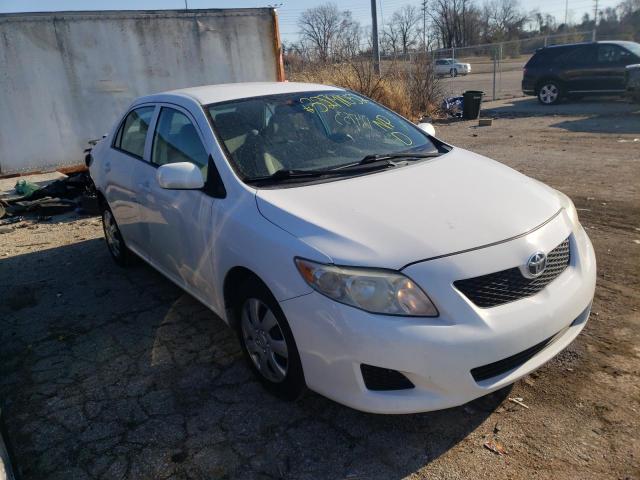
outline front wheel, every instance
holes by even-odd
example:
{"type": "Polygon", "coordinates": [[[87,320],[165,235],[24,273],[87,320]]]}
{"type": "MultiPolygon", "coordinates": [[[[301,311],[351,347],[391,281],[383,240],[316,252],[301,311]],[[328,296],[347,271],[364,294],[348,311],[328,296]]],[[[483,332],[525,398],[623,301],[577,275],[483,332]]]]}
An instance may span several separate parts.
{"type": "Polygon", "coordinates": [[[537,97],[540,103],[544,105],[553,105],[559,103],[562,95],[562,90],[560,86],[557,82],[553,81],[547,81],[542,84],[538,91],[537,97]]]}
{"type": "Polygon", "coordinates": [[[106,202],[102,205],[102,215],[103,229],[106,243],[110,253],[117,264],[121,266],[125,266],[129,263],[130,257],[130,251],[128,250],[112,212],[106,202]]]}
{"type": "Polygon", "coordinates": [[[457,69],[454,68],[450,70],[450,76],[453,77],[457,77],[458,73],[457,69]]]}
{"type": "Polygon", "coordinates": [[[266,286],[256,279],[252,279],[242,286],[236,308],[236,318],[238,322],[238,333],[243,351],[250,367],[262,384],[271,392],[279,397],[290,400],[294,400],[300,396],[305,386],[303,371],[296,344],[286,319],[278,303],[266,286]]]}

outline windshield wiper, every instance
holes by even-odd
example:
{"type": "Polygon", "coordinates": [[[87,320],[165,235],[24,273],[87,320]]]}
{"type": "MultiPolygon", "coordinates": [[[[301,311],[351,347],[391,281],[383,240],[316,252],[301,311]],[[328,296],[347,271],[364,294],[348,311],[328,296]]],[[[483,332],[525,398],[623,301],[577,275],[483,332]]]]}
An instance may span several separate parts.
{"type": "Polygon", "coordinates": [[[405,160],[412,160],[426,158],[433,158],[444,154],[440,152],[416,153],[403,152],[405,153],[398,152],[400,153],[376,154],[367,155],[357,162],[348,164],[340,165],[331,169],[334,170],[344,170],[351,171],[360,168],[365,165],[375,164],[383,161],[382,166],[396,166],[399,164],[393,161],[394,159],[405,160]]]}
{"type": "Polygon", "coordinates": [[[307,170],[285,169],[280,169],[270,175],[263,176],[257,177],[253,177],[246,180],[249,182],[256,182],[273,181],[293,179],[300,178],[308,178],[317,177],[322,175],[325,173],[323,171],[315,170],[307,170]]]}
{"type": "Polygon", "coordinates": [[[376,165],[364,165],[356,164],[353,166],[361,168],[352,168],[344,171],[334,168],[310,170],[288,169],[280,169],[270,175],[258,177],[249,178],[244,181],[251,183],[267,183],[275,181],[314,178],[325,176],[341,176],[354,175],[360,172],[368,172],[372,170],[388,168],[397,166],[392,162],[389,162],[376,165]]]}
{"type": "Polygon", "coordinates": [[[403,152],[399,152],[397,153],[381,154],[377,154],[367,155],[360,160],[356,165],[363,165],[380,161],[396,159],[404,159],[435,158],[443,154],[440,152],[417,153],[403,152]]]}

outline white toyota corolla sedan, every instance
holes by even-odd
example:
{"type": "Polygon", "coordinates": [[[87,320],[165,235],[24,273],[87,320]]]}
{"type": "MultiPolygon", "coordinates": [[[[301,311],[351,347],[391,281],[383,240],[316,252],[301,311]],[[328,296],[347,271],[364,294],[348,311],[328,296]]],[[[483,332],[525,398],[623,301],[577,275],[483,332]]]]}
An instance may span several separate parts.
{"type": "Polygon", "coordinates": [[[242,83],[199,87],[146,96],[135,101],[87,159],[101,202],[107,247],[117,262],[124,265],[133,252],[203,303],[236,330],[250,366],[267,389],[285,398],[296,398],[305,387],[358,410],[383,413],[419,412],[459,405],[507,385],[547,362],[574,340],[587,322],[595,287],[596,263],[593,249],[568,196],[492,160],[438,140],[410,122],[366,97],[340,88],[304,83],[242,83]]]}

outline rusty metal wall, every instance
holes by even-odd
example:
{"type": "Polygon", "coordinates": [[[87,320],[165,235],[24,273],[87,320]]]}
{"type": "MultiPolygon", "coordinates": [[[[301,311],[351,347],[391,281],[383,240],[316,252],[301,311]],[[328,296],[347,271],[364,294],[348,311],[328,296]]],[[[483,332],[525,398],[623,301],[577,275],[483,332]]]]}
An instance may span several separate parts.
{"type": "Polygon", "coordinates": [[[138,96],[175,88],[208,84],[244,81],[274,81],[278,79],[278,53],[274,45],[277,32],[273,10],[259,9],[199,10],[179,11],[77,12],[0,15],[0,175],[78,164],[82,162],[82,152],[90,139],[98,138],[108,130],[131,101],[138,96]]]}

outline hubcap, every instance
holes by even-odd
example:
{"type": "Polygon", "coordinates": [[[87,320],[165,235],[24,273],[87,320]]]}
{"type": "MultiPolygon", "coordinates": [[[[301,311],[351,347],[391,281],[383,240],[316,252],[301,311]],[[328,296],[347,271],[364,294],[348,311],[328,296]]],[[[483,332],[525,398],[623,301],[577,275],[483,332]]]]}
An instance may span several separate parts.
{"type": "Polygon", "coordinates": [[[114,256],[119,257],[121,250],[121,245],[118,233],[118,228],[116,223],[110,211],[106,209],[103,214],[103,223],[105,236],[108,247],[110,249],[114,256]]]}
{"type": "Polygon", "coordinates": [[[547,84],[540,89],[539,96],[543,103],[548,104],[553,103],[557,99],[559,94],[558,87],[553,84],[547,84]]]}
{"type": "Polygon", "coordinates": [[[286,376],[288,368],[288,351],[282,330],[274,314],[265,303],[255,298],[249,298],[243,306],[241,316],[241,328],[243,340],[253,364],[266,379],[276,383],[282,382],[286,376]]]}

